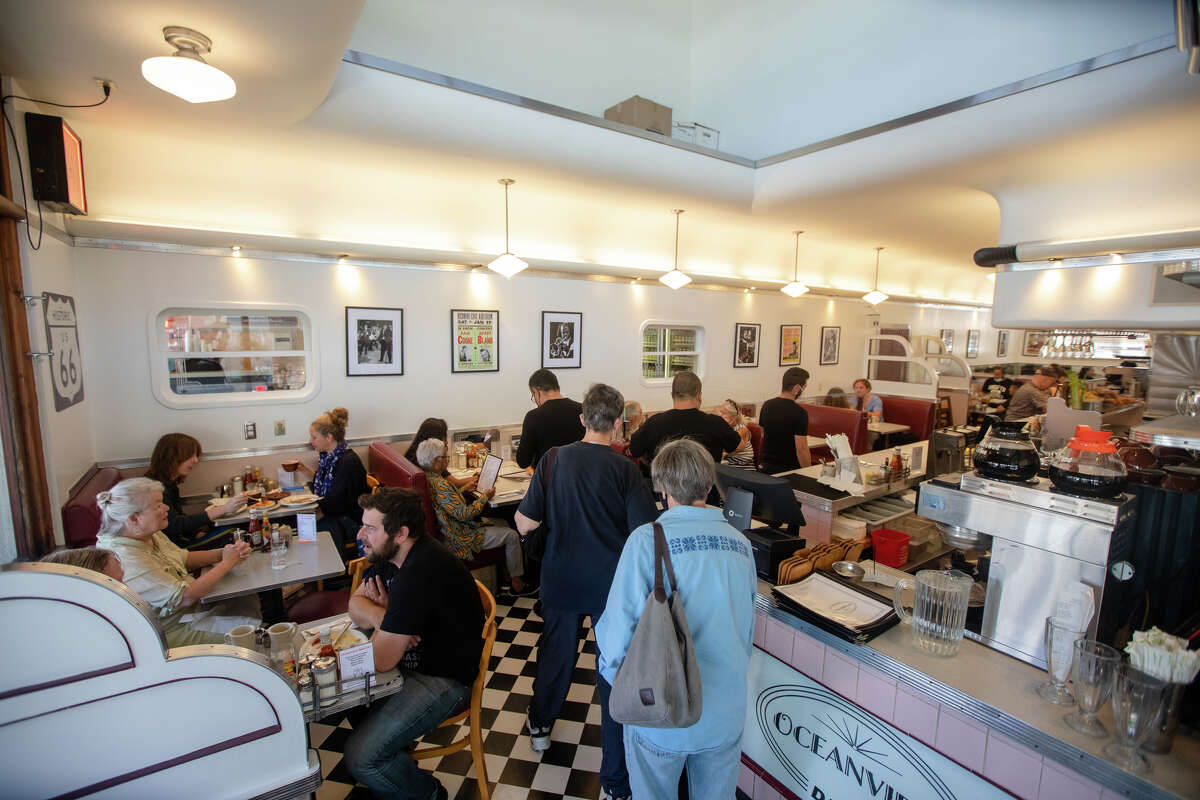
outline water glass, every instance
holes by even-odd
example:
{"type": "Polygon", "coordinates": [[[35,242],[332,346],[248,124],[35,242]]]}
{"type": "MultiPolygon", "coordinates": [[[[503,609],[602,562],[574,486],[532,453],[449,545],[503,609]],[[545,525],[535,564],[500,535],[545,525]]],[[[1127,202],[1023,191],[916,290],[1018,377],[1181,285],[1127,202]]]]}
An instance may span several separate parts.
{"type": "Polygon", "coordinates": [[[1074,693],[1079,709],[1066,715],[1063,719],[1069,727],[1090,737],[1100,739],[1108,735],[1107,729],[1097,718],[1098,711],[1109,699],[1113,684],[1113,674],[1120,661],[1120,653],[1113,648],[1091,639],[1079,639],[1074,644],[1074,665],[1072,671],[1074,693]]]}
{"type": "Polygon", "coordinates": [[[1047,668],[1049,680],[1038,684],[1035,688],[1038,695],[1044,699],[1057,705],[1070,706],[1075,705],[1075,698],[1067,686],[1067,680],[1070,674],[1074,657],[1074,642],[1083,636],[1070,621],[1051,617],[1047,619],[1045,635],[1045,645],[1047,668]]]}
{"type": "Polygon", "coordinates": [[[1127,663],[1117,667],[1114,676],[1112,696],[1115,732],[1115,741],[1103,747],[1103,754],[1124,770],[1142,776],[1150,771],[1150,762],[1137,750],[1159,723],[1167,695],[1168,683],[1143,673],[1127,663]]]}
{"type": "Polygon", "coordinates": [[[282,569],[287,566],[287,560],[288,546],[287,537],[279,535],[272,538],[271,545],[271,565],[274,570],[282,569]]]}

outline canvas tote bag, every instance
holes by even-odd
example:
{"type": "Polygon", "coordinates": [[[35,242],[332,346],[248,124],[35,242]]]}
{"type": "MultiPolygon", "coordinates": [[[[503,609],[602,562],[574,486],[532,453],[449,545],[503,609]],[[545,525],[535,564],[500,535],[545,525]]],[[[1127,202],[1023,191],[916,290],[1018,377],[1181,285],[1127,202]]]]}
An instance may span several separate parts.
{"type": "Polygon", "coordinates": [[[609,703],[611,717],[619,723],[652,728],[683,728],[692,725],[700,718],[702,710],[701,677],[687,620],[679,594],[663,528],[655,521],[654,530],[655,579],[653,590],[648,597],[625,657],[614,678],[609,703]],[[662,573],[664,562],[672,592],[669,598],[665,591],[662,573]]]}

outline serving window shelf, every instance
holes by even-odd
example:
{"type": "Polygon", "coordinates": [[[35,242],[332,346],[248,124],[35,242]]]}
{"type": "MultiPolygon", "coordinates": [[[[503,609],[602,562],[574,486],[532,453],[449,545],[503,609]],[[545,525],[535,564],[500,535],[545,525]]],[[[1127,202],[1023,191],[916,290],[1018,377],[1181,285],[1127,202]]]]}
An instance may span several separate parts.
{"type": "Polygon", "coordinates": [[[705,335],[704,327],[693,323],[680,323],[652,320],[643,323],[640,333],[641,344],[640,348],[641,380],[644,385],[656,385],[669,384],[676,374],[683,371],[691,371],[703,378],[705,335]]]}
{"type": "Polygon", "coordinates": [[[314,333],[310,317],[304,309],[293,307],[272,307],[262,304],[234,303],[197,307],[172,307],[150,317],[151,367],[152,386],[157,399],[168,407],[187,408],[304,401],[316,394],[317,383],[313,345],[314,333]]]}

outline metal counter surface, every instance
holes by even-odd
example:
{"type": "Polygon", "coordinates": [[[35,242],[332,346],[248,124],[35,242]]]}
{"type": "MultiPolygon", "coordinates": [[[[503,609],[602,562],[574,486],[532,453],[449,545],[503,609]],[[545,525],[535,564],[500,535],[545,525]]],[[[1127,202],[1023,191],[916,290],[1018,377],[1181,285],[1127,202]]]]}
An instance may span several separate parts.
{"type": "MultiPolygon", "coordinates": [[[[1110,739],[1092,740],[1070,729],[1061,719],[1070,709],[1049,704],[1034,694],[1031,687],[1047,678],[1045,672],[967,639],[953,658],[936,657],[915,647],[907,625],[898,625],[865,645],[855,645],[804,621],[776,605],[769,584],[760,580],[756,608],[835,650],[1032,749],[1120,795],[1132,798],[1200,798],[1200,741],[1177,733],[1172,750],[1168,755],[1146,754],[1152,766],[1150,774],[1139,778],[1108,761],[1100,751],[1110,739]]],[[[1114,729],[1110,702],[1099,716],[1109,730],[1114,729]]]]}

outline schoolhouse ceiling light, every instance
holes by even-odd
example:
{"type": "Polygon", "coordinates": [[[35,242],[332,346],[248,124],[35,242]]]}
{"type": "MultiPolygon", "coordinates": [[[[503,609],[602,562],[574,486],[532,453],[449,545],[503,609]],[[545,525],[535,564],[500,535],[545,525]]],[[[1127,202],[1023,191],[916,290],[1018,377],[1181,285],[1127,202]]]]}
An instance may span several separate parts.
{"type": "Polygon", "coordinates": [[[862,299],[871,305],[876,305],[888,299],[888,295],[879,291],[878,286],[879,264],[880,253],[884,248],[881,246],[875,247],[876,253],[875,278],[873,290],[863,295],[862,299]]]}
{"type": "Polygon", "coordinates": [[[672,212],[675,216],[676,221],[675,226],[675,237],[674,266],[672,270],[660,276],[659,281],[670,288],[676,290],[686,285],[692,281],[692,278],[678,268],[679,217],[685,211],[682,209],[673,209],[672,212]]]}
{"type": "Polygon", "coordinates": [[[798,245],[799,237],[804,231],[794,231],[795,241],[794,268],[794,273],[793,280],[779,290],[793,299],[804,294],[809,291],[808,287],[798,281],[798,245]]]}
{"type": "Polygon", "coordinates": [[[502,178],[497,181],[504,186],[505,196],[505,252],[488,264],[489,268],[499,273],[505,277],[510,278],[529,267],[527,263],[511,253],[509,245],[509,218],[508,189],[516,180],[509,178],[502,178]]]}

